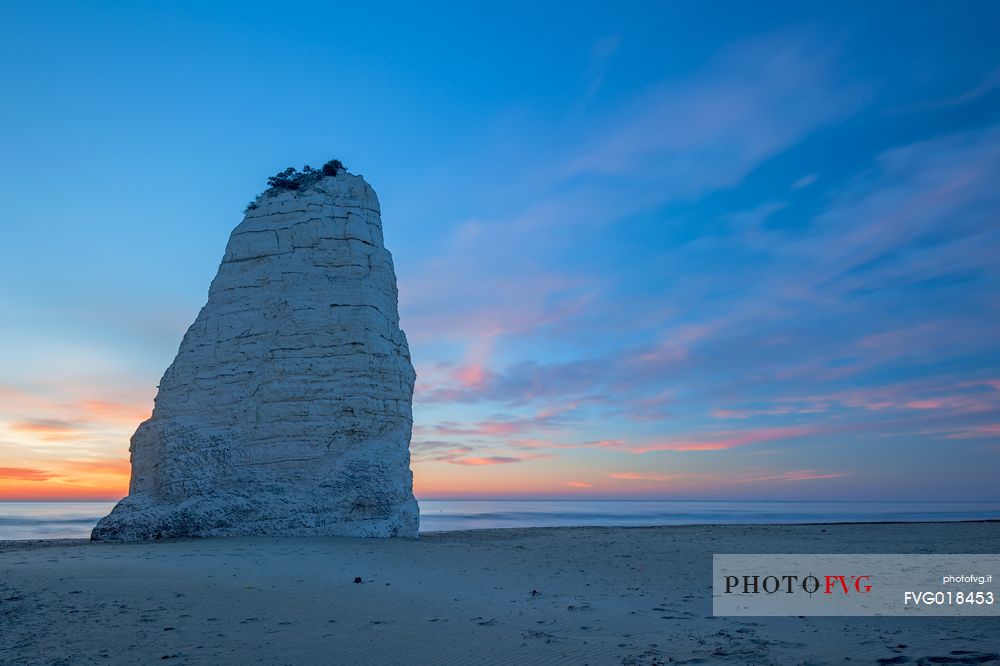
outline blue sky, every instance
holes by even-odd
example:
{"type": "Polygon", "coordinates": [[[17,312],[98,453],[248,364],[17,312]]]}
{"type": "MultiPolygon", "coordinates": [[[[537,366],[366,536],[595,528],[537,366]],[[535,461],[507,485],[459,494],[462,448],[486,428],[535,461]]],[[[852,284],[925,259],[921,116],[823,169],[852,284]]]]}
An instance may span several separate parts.
{"type": "Polygon", "coordinates": [[[413,450],[417,495],[912,499],[997,499],[994,469],[1000,461],[1000,187],[1000,43],[994,38],[1000,12],[995,3],[737,4],[672,4],[521,4],[492,9],[462,5],[300,5],[294,10],[256,3],[104,3],[101,7],[7,3],[0,27],[3,229],[0,260],[0,480],[10,496],[99,496],[127,476],[127,437],[150,407],[155,385],[204,300],[227,239],[249,201],[278,169],[339,158],[376,187],[400,285],[400,311],[418,373],[413,450]]]}

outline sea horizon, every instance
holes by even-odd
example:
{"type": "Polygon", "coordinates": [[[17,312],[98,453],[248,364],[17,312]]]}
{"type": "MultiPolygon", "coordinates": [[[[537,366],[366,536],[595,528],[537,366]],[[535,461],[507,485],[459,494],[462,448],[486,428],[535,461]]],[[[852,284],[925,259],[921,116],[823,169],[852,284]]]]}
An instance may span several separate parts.
{"type": "MultiPolygon", "coordinates": [[[[557,499],[478,499],[418,500],[421,513],[420,533],[509,528],[594,526],[613,527],[634,527],[668,525],[797,524],[897,522],[950,522],[1000,520],[1000,501],[937,501],[903,500],[894,501],[746,500],[605,499],[597,500],[561,498],[557,499]]],[[[32,501],[0,500],[0,541],[39,539],[87,538],[96,522],[111,510],[116,501],[85,500],[73,501],[42,500],[32,501]]]]}

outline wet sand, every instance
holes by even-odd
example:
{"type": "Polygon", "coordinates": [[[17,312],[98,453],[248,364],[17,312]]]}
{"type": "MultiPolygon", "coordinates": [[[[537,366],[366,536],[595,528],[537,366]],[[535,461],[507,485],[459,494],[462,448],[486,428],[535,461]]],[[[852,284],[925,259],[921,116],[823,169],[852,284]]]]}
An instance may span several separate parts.
{"type": "Polygon", "coordinates": [[[98,544],[84,541],[0,542],[0,664],[620,664],[659,664],[1000,663],[1000,622],[995,618],[716,618],[711,615],[712,553],[766,552],[861,553],[1000,552],[999,523],[897,524],[508,529],[428,534],[417,540],[372,540],[333,538],[242,538],[173,541],[136,545],[98,544]]]}

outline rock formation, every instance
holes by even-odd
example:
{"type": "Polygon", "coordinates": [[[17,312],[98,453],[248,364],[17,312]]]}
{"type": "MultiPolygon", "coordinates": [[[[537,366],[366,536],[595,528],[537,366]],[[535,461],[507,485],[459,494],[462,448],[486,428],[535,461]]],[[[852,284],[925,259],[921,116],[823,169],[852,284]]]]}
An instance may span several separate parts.
{"type": "Polygon", "coordinates": [[[417,536],[418,516],[409,464],[414,373],[405,336],[399,327],[395,275],[390,253],[384,248],[379,203],[374,191],[362,178],[333,168],[334,176],[311,170],[295,189],[274,187],[257,198],[231,236],[207,302],[183,338],[177,355],[161,380],[151,418],[140,425],[131,440],[132,473],[129,494],[92,530],[95,541],[135,541],[169,537],[251,535],[417,536]]]}

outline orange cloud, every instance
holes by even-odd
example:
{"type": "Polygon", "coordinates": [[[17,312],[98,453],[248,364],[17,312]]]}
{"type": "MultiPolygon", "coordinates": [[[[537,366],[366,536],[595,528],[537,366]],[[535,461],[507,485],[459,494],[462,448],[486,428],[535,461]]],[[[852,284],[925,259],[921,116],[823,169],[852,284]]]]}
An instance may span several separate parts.
{"type": "Polygon", "coordinates": [[[127,460],[111,459],[110,460],[64,461],[53,463],[50,469],[12,467],[0,467],[0,478],[5,481],[0,488],[0,500],[108,500],[120,498],[126,494],[129,482],[130,466],[127,460]]]}
{"type": "Polygon", "coordinates": [[[42,470],[30,468],[0,467],[0,479],[8,479],[24,481],[46,481],[56,476],[49,472],[42,470]]]}
{"type": "Polygon", "coordinates": [[[89,485],[70,483],[56,483],[51,481],[43,487],[37,482],[18,482],[4,483],[0,488],[0,500],[9,501],[115,501],[127,495],[127,482],[124,487],[119,484],[89,485]]]}
{"type": "Polygon", "coordinates": [[[59,447],[64,455],[101,456],[100,449],[110,452],[124,448],[130,432],[150,415],[150,401],[141,400],[139,405],[105,399],[99,395],[87,395],[85,399],[65,399],[68,396],[84,394],[80,387],[52,388],[52,395],[30,392],[13,387],[0,385],[0,429],[3,433],[5,449],[16,451],[14,455],[0,460],[3,469],[0,499],[17,500],[93,499],[106,500],[123,496],[128,486],[130,470],[126,457],[108,459],[98,458],[53,460],[53,442],[72,442],[72,449],[62,443],[59,447]]]}

